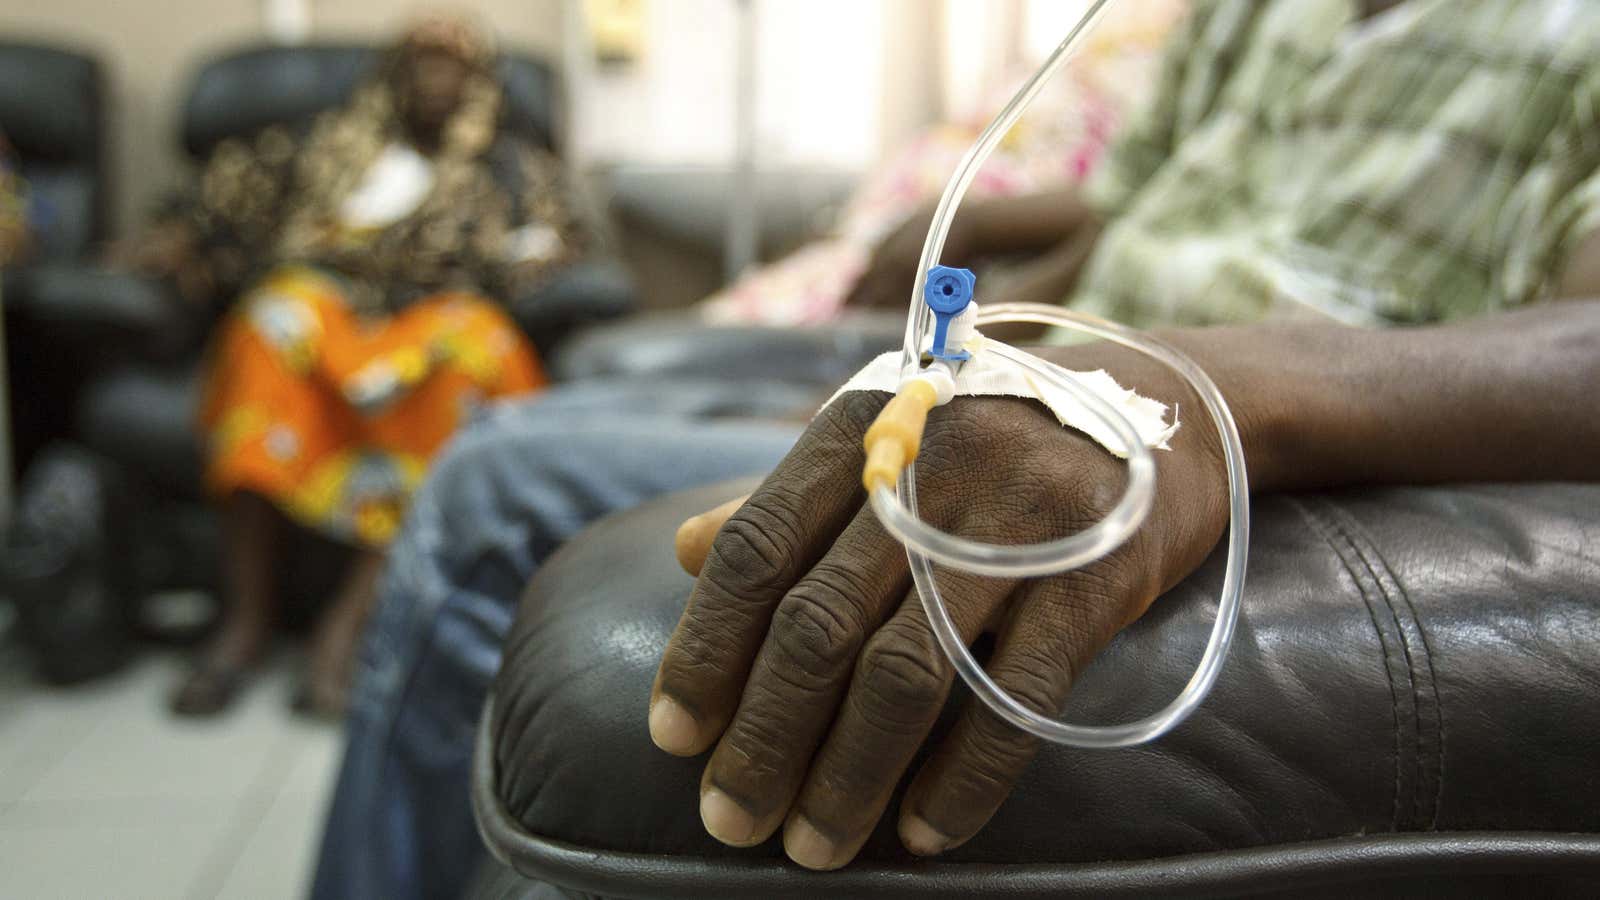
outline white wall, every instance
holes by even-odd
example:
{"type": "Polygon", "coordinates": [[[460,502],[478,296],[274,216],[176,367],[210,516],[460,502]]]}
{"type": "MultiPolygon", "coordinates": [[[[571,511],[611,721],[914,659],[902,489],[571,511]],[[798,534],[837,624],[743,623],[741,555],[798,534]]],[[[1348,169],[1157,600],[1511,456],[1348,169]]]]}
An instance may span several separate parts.
{"type": "MultiPolygon", "coordinates": [[[[758,154],[762,167],[792,165],[859,170],[936,117],[942,107],[941,4],[935,0],[754,0],[758,18],[758,154]]],[[[349,0],[0,0],[0,33],[11,39],[39,39],[79,47],[98,54],[107,66],[112,87],[112,146],[118,224],[137,222],[156,199],[187,175],[177,141],[180,95],[195,64],[211,52],[243,42],[268,39],[271,23],[303,19],[312,39],[384,39],[420,10],[440,8],[440,3],[349,0]]],[[[730,159],[733,146],[735,0],[643,0],[648,23],[644,56],[632,70],[602,72],[578,93],[583,104],[579,154],[593,161],[624,159],[667,163],[720,164],[730,159]]],[[[564,0],[449,0],[489,23],[505,44],[561,56],[564,0]]],[[[967,0],[985,4],[1012,0],[967,0]]]]}
{"type": "MultiPolygon", "coordinates": [[[[872,160],[880,150],[886,10],[885,0],[753,0],[756,21],[757,153],[763,166],[795,164],[859,169],[872,160]]],[[[737,6],[732,0],[656,0],[645,4],[644,46],[640,58],[625,67],[595,68],[577,92],[585,111],[578,146],[586,159],[671,164],[725,164],[734,148],[737,6]]]]}

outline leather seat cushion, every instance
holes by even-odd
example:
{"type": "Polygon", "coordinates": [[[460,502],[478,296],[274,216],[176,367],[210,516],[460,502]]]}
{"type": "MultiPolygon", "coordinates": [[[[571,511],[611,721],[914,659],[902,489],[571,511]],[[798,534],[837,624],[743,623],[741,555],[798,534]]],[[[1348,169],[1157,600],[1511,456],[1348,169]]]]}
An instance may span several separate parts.
{"type": "MultiPolygon", "coordinates": [[[[1112,752],[1046,746],[987,829],[937,862],[918,861],[898,846],[892,808],[855,863],[840,872],[818,877],[785,863],[777,840],[744,851],[721,846],[704,834],[695,806],[702,759],[679,760],[654,749],[647,736],[645,709],[657,659],[692,583],[673,561],[670,536],[679,520],[741,490],[736,484],[675,495],[603,521],[564,547],[535,577],[524,597],[484,722],[473,789],[482,829],[495,853],[529,877],[576,890],[644,897],[753,892],[766,896],[803,896],[825,886],[839,896],[961,896],[976,889],[1028,897],[1166,890],[1191,896],[1264,890],[1299,894],[1365,880],[1399,892],[1407,883],[1477,895],[1538,884],[1561,893],[1600,877],[1600,576],[1600,485],[1475,486],[1256,499],[1246,599],[1233,649],[1213,694],[1192,718],[1156,744],[1112,752]]],[[[1220,552],[1116,640],[1081,677],[1066,712],[1074,721],[1106,723],[1148,713],[1167,701],[1188,677],[1211,628],[1222,570],[1220,552]]]]}

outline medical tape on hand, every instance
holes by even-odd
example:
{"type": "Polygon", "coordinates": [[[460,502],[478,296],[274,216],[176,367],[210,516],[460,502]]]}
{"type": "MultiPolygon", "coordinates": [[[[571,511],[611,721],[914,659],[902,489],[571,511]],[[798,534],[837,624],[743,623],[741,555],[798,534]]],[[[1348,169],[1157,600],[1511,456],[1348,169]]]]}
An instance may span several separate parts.
{"type": "MultiPolygon", "coordinates": [[[[962,365],[955,379],[955,396],[1004,396],[1034,399],[1046,406],[1063,426],[1084,433],[1118,458],[1127,458],[1127,448],[1115,433],[1072,394],[1040,381],[1028,372],[983,350],[988,340],[980,335],[967,345],[973,357],[962,365]]],[[[1086,371],[1064,370],[1086,389],[1100,397],[1126,418],[1149,449],[1169,449],[1168,442],[1181,425],[1176,416],[1167,422],[1168,406],[1123,387],[1103,370],[1086,371]]],[[[902,353],[898,350],[879,355],[841,387],[824,406],[831,405],[839,396],[852,391],[896,392],[902,380],[902,353]]]]}

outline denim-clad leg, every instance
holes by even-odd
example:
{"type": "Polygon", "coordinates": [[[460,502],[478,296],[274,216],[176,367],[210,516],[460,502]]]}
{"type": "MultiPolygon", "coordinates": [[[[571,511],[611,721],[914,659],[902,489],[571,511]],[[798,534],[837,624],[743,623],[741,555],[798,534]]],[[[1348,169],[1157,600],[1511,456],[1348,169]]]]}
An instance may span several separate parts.
{"type": "Polygon", "coordinates": [[[377,611],[364,639],[347,727],[347,745],[325,830],[312,895],[323,900],[438,898],[458,896],[483,853],[470,813],[468,777],[475,725],[523,587],[541,561],[584,526],[605,515],[672,491],[772,469],[793,443],[800,426],[728,420],[696,420],[685,403],[661,403],[661,386],[579,386],[491,410],[456,437],[415,499],[406,524],[392,549],[377,611]]]}

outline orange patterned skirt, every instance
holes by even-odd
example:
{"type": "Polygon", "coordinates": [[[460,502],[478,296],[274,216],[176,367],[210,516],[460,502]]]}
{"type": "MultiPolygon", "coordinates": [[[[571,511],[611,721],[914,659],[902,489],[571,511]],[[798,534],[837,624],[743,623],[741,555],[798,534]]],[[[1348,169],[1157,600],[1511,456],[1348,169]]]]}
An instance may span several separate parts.
{"type": "Polygon", "coordinates": [[[488,400],[535,391],[546,382],[534,351],[511,321],[488,299],[462,292],[434,295],[380,320],[359,317],[348,307],[338,280],[306,267],[286,267],[273,272],[250,292],[224,326],[211,354],[199,422],[208,448],[207,486],[220,497],[245,490],[263,495],[298,522],[335,537],[373,547],[385,546],[397,530],[410,496],[422,480],[432,457],[478,405],[488,400]]]}

